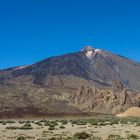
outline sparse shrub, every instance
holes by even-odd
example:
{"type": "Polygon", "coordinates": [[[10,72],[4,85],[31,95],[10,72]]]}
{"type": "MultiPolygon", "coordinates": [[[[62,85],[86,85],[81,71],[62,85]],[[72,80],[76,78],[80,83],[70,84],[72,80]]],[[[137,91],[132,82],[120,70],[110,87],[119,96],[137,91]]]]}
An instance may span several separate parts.
{"type": "Polygon", "coordinates": [[[50,126],[54,127],[59,125],[58,124],[57,121],[46,121],[44,124],[44,126],[47,126],[52,127],[50,126]]]}
{"type": "Polygon", "coordinates": [[[53,126],[51,126],[47,129],[50,130],[55,130],[55,127],[53,126]]]}
{"type": "Polygon", "coordinates": [[[6,125],[6,122],[3,122],[2,125],[6,125]]]}
{"type": "Polygon", "coordinates": [[[120,120],[120,123],[123,124],[128,124],[128,120],[124,118],[120,120]]]}
{"type": "Polygon", "coordinates": [[[48,140],[57,140],[55,139],[57,138],[53,137],[48,140]]]}
{"type": "Polygon", "coordinates": [[[10,126],[6,127],[6,129],[17,130],[15,129],[20,129],[23,130],[21,129],[25,130],[29,130],[34,128],[30,125],[32,124],[25,124],[21,127],[15,126],[10,126]]]}
{"type": "Polygon", "coordinates": [[[35,124],[39,126],[39,125],[42,123],[38,121],[33,124],[35,124]]]}
{"type": "Polygon", "coordinates": [[[122,140],[123,138],[122,139],[120,135],[109,135],[107,139],[108,140],[122,140]]]}
{"type": "Polygon", "coordinates": [[[139,127],[140,126],[140,122],[138,122],[137,124],[136,122],[136,127],[139,127]]]}
{"type": "Polygon", "coordinates": [[[39,122],[44,123],[47,121],[44,119],[39,122]]]}
{"type": "Polygon", "coordinates": [[[96,121],[92,121],[91,120],[90,125],[98,125],[98,122],[96,121]]]}
{"type": "Polygon", "coordinates": [[[78,122],[77,125],[87,125],[87,122],[86,122],[80,121],[82,122],[78,122]]]}
{"type": "Polygon", "coordinates": [[[65,129],[65,127],[64,126],[60,126],[60,129],[65,129]]]}
{"type": "Polygon", "coordinates": [[[139,136],[138,136],[134,134],[130,134],[132,135],[128,135],[127,138],[129,140],[135,140],[139,139],[139,136]]]}
{"type": "Polygon", "coordinates": [[[3,122],[5,121],[0,121],[1,124],[5,123],[3,122]]]}
{"type": "Polygon", "coordinates": [[[11,121],[9,120],[5,122],[11,124],[14,123],[15,123],[15,121],[11,121]]]}
{"type": "Polygon", "coordinates": [[[92,136],[91,140],[102,140],[102,138],[94,136],[92,136]]]}
{"type": "Polygon", "coordinates": [[[73,125],[78,123],[78,121],[76,120],[71,120],[71,124],[73,124],[73,125]]]}
{"type": "Polygon", "coordinates": [[[30,125],[32,124],[27,123],[25,124],[21,127],[19,128],[22,129],[29,130],[34,128],[30,125]]]}
{"type": "Polygon", "coordinates": [[[98,124],[100,125],[98,126],[104,126],[109,125],[107,123],[103,122],[102,122],[98,124]]]}
{"type": "Polygon", "coordinates": [[[119,124],[119,123],[118,119],[112,118],[114,119],[111,119],[109,124],[111,125],[118,124],[119,124]]]}
{"type": "Polygon", "coordinates": [[[6,128],[6,129],[13,130],[20,129],[20,127],[16,126],[9,126],[7,127],[6,128]]]}
{"type": "Polygon", "coordinates": [[[24,123],[30,124],[31,122],[32,121],[27,121],[24,123]]]}
{"type": "Polygon", "coordinates": [[[43,124],[41,123],[36,124],[39,126],[43,126],[43,124]]]}
{"type": "Polygon", "coordinates": [[[63,120],[60,122],[64,125],[65,125],[69,122],[67,120],[63,120]]]}
{"type": "Polygon", "coordinates": [[[26,123],[24,122],[26,121],[20,121],[17,123],[22,124],[26,123]]]}
{"type": "Polygon", "coordinates": [[[90,138],[90,135],[89,134],[85,132],[80,132],[82,133],[77,133],[73,135],[73,138],[76,139],[85,139],[90,138]]]}
{"type": "Polygon", "coordinates": [[[18,137],[17,140],[26,140],[26,138],[22,136],[20,137],[18,137]]]}
{"type": "Polygon", "coordinates": [[[88,120],[71,120],[72,125],[73,124],[80,125],[86,125],[88,122],[88,120]]]}

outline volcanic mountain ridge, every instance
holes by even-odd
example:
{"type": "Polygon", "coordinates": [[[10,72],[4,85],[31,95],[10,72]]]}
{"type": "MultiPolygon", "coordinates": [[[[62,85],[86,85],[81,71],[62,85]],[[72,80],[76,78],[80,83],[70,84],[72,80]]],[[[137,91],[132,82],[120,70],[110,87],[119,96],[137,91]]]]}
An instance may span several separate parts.
{"type": "Polygon", "coordinates": [[[31,65],[27,66],[16,67],[3,70],[0,70],[0,117],[13,117],[33,115],[37,116],[38,115],[57,115],[61,114],[63,115],[67,114],[71,115],[80,114],[96,113],[111,114],[115,114],[124,111],[130,107],[134,106],[139,107],[140,105],[140,65],[139,63],[119,55],[116,55],[110,52],[99,49],[95,49],[90,46],[88,46],[78,52],[67,54],[62,56],[52,57],[31,65]]]}

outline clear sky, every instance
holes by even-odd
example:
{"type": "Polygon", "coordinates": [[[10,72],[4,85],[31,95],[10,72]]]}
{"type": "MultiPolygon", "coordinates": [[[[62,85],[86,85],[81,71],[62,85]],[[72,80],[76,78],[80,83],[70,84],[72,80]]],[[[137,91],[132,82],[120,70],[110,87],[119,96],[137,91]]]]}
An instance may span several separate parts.
{"type": "Polygon", "coordinates": [[[115,53],[120,54],[140,62],[140,0],[0,0],[0,69],[6,68],[8,67],[22,65],[31,64],[40,60],[46,58],[80,50],[83,46],[88,45],[92,45],[96,48],[99,48],[114,52],[115,53]]]}

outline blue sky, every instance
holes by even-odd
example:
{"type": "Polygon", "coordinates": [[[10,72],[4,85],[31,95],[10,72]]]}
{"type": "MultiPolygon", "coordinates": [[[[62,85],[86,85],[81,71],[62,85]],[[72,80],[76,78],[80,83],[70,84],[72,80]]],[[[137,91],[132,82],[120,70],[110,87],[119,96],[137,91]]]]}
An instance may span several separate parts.
{"type": "Polygon", "coordinates": [[[87,45],[91,45],[95,47],[111,51],[114,53],[120,54],[140,62],[140,5],[140,0],[0,0],[0,69],[9,67],[22,65],[31,64],[40,60],[46,58],[80,50],[83,46],[87,45]]]}

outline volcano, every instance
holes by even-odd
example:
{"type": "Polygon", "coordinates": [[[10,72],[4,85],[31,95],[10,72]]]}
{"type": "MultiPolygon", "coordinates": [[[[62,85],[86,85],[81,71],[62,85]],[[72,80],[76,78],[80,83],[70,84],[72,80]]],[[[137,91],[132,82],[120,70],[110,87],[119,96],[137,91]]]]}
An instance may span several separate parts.
{"type": "Polygon", "coordinates": [[[105,50],[92,48],[91,46],[87,46],[79,51],[75,53],[71,53],[60,56],[54,57],[49,58],[36,63],[31,65],[9,68],[4,70],[0,70],[0,116],[2,117],[9,116],[7,117],[30,115],[49,115],[70,114],[99,113],[104,113],[113,114],[118,113],[127,109],[133,106],[140,107],[140,63],[136,62],[132,60],[119,55],[114,54],[105,50]]]}

